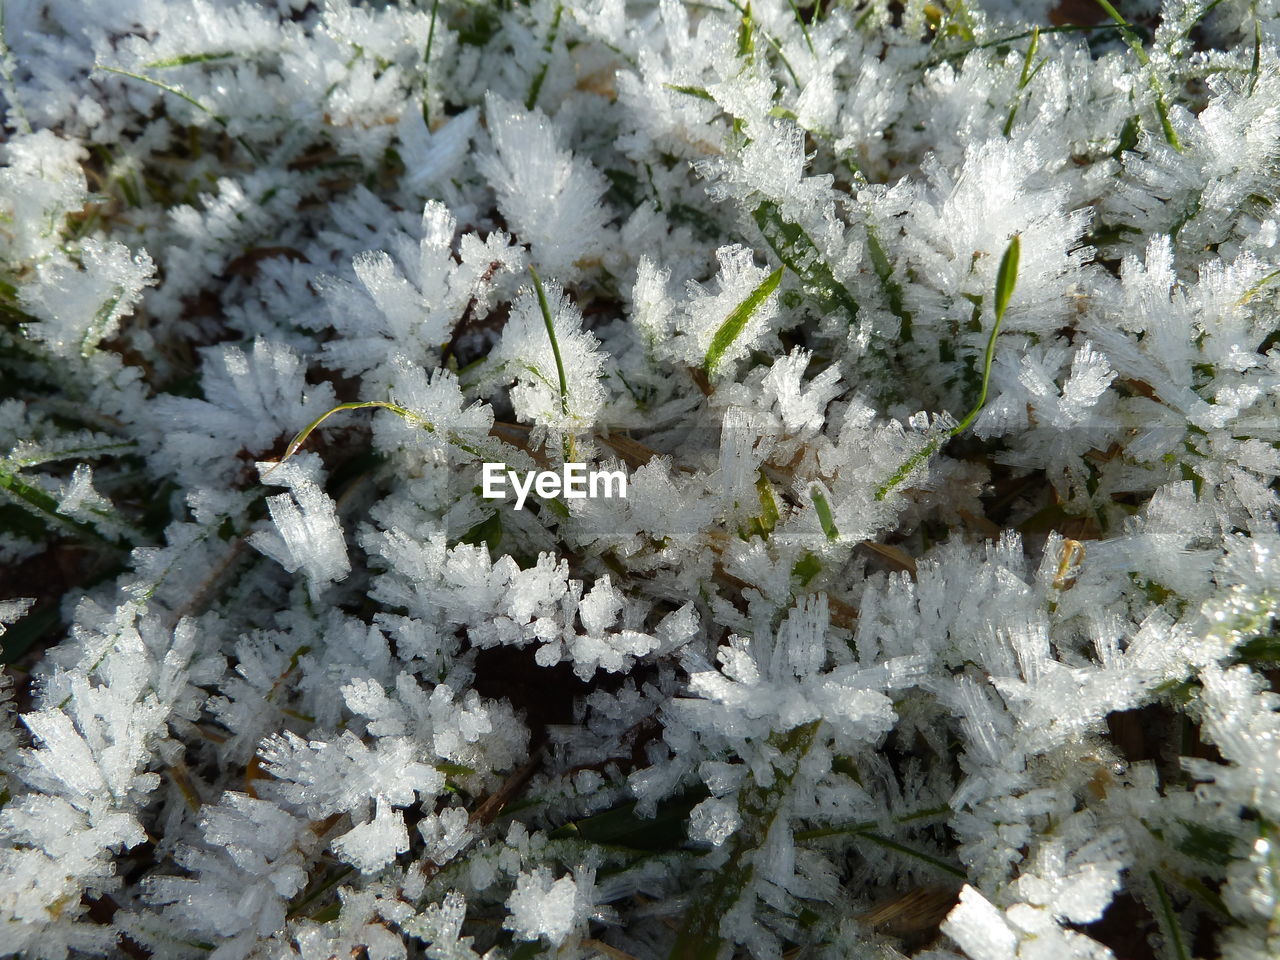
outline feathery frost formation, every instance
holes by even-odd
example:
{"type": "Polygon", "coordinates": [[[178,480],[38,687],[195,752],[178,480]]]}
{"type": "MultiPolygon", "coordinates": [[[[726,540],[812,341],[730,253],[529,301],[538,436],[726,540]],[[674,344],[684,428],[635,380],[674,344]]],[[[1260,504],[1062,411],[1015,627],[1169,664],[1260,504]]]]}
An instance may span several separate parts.
{"type": "Polygon", "coordinates": [[[0,0],[0,648],[0,954],[25,957],[290,958],[897,958],[1024,960],[1280,956],[1280,636],[1280,337],[1280,6],[1273,0],[1141,0],[1097,6],[1004,0],[708,0],[468,0],[359,4],[344,0],[0,0]],[[524,510],[480,495],[484,462],[528,472],[575,462],[628,474],[626,499],[531,498],[524,510]]]}

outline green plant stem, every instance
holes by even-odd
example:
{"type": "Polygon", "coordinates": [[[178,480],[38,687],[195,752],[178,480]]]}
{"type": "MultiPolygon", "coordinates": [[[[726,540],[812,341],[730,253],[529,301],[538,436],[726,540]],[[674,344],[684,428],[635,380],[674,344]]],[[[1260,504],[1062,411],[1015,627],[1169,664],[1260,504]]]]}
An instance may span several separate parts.
{"type": "MultiPolygon", "coordinates": [[[[530,265],[529,270],[532,277],[539,306],[551,346],[557,373],[559,395],[562,414],[568,419],[570,415],[569,394],[567,380],[554,323],[542,282],[534,267],[530,265]]],[[[576,461],[576,448],[572,433],[567,433],[565,440],[564,455],[568,462],[576,461]]]]}
{"type": "MultiPolygon", "coordinates": [[[[796,842],[865,833],[881,825],[882,821],[869,820],[835,826],[798,831],[793,835],[796,842]]],[[[892,819],[893,823],[902,824],[945,814],[951,812],[951,806],[941,805],[897,816],[892,819]]]]}
{"type": "Polygon", "coordinates": [[[1151,68],[1149,73],[1150,83],[1156,102],[1157,111],[1166,141],[1178,152],[1184,152],[1170,119],[1167,102],[1164,95],[1163,87],[1151,66],[1150,58],[1143,47],[1141,40],[1128,23],[1108,0],[1094,0],[1115,23],[1120,31],[1122,36],[1142,66],[1151,68]]]}
{"type": "Polygon", "coordinates": [[[923,462],[939,449],[943,443],[967,429],[975,420],[985,405],[994,355],[996,340],[1015,287],[1020,259],[1020,237],[1014,234],[1002,258],[997,274],[995,297],[995,320],[985,348],[979,397],[976,404],[958,424],[944,435],[936,437],[910,458],[876,491],[875,498],[878,502],[903,481],[923,462]]]}

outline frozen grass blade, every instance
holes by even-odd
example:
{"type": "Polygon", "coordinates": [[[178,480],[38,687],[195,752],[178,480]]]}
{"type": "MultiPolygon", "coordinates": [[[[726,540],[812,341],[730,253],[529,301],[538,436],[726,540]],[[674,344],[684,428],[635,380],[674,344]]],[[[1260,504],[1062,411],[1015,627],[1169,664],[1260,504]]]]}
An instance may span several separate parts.
{"type": "Polygon", "coordinates": [[[876,492],[875,499],[881,500],[942,446],[944,442],[964,431],[973,423],[984,407],[988,392],[991,367],[993,362],[996,340],[1016,285],[1020,256],[1020,237],[1016,234],[1009,242],[998,269],[995,293],[995,320],[985,348],[980,393],[977,403],[957,425],[946,433],[933,439],[903,464],[876,492]]]}
{"type": "MultiPolygon", "coordinates": [[[[313,431],[331,416],[342,411],[373,408],[381,408],[389,410],[411,424],[421,427],[428,432],[436,433],[436,426],[425,418],[405,408],[387,401],[360,401],[339,404],[322,414],[305,427],[291,440],[282,456],[264,475],[268,475],[276,468],[291,458],[300,448],[313,431]]],[[[446,439],[460,449],[475,456],[482,456],[481,451],[472,445],[451,435],[446,439]]]]}
{"type": "Polygon", "coordinates": [[[668,960],[712,960],[719,956],[723,943],[719,932],[721,919],[745,895],[752,895],[750,888],[754,875],[754,863],[748,854],[763,844],[797,773],[802,760],[812,746],[821,721],[816,720],[783,733],[776,733],[769,737],[769,743],[778,749],[786,764],[786,770],[775,766],[775,780],[768,789],[752,783],[741,790],[739,805],[742,816],[742,825],[730,841],[733,846],[728,862],[700,892],[686,912],[682,926],[668,960]]]}
{"type": "Polygon", "coordinates": [[[0,3],[0,82],[6,101],[12,106],[17,119],[19,132],[26,134],[32,133],[32,128],[19,99],[14,78],[14,59],[7,42],[5,30],[5,5],[0,3]]]}
{"type": "Polygon", "coordinates": [[[436,27],[438,11],[440,0],[433,0],[430,16],[430,23],[423,58],[423,93],[422,116],[425,123],[430,130],[429,90],[430,61],[436,27]]]}
{"type": "Polygon", "coordinates": [[[563,11],[563,6],[558,4],[555,9],[546,41],[543,48],[545,56],[544,61],[535,75],[525,102],[525,110],[532,110],[536,104],[550,64],[550,58],[558,33],[563,11]]]}
{"type": "Polygon", "coordinates": [[[546,297],[543,285],[535,269],[530,265],[529,269],[532,276],[538,302],[553,353],[557,374],[562,413],[567,416],[569,412],[569,400],[566,376],[553,320],[546,297]]]}
{"type": "Polygon", "coordinates": [[[73,458],[84,458],[117,455],[122,452],[137,449],[137,443],[129,441],[113,441],[108,443],[70,448],[60,448],[35,456],[20,457],[10,456],[8,461],[22,467],[28,467],[73,458]]]}
{"type": "Polygon", "coordinates": [[[1262,41],[1262,37],[1260,21],[1255,18],[1254,25],[1254,45],[1250,73],[1250,80],[1248,92],[1251,97],[1255,92],[1260,72],[1260,53],[1262,41]]]}
{"type": "MultiPolygon", "coordinates": [[[[112,73],[152,85],[189,103],[209,116],[229,133],[227,120],[193,97],[174,86],[144,75],[101,64],[95,64],[94,68],[105,72],[112,73]]],[[[233,135],[233,137],[255,161],[261,163],[264,159],[243,136],[233,135]]]]}
{"type": "Polygon", "coordinates": [[[1156,871],[1148,871],[1148,876],[1155,889],[1161,920],[1162,931],[1168,936],[1173,953],[1177,960],[1191,960],[1191,955],[1188,950],[1175,910],[1164,885],[1156,871]]]}
{"type": "MultiPolygon", "coordinates": [[[[562,413],[567,419],[570,413],[569,394],[565,371],[553,320],[543,285],[534,267],[530,265],[529,270],[532,277],[539,306],[551,346],[556,367],[559,393],[562,413]]],[[[564,454],[566,461],[571,462],[576,461],[576,445],[571,433],[565,437],[564,454]]]]}
{"type": "MultiPolygon", "coordinates": [[[[1095,0],[1115,23],[1120,30],[1122,36],[1127,44],[1133,51],[1140,64],[1145,67],[1150,67],[1150,58],[1143,47],[1142,42],[1130,25],[1108,0],[1095,0]]],[[[1182,152],[1182,146],[1169,118],[1168,105],[1164,95],[1163,87],[1153,69],[1150,74],[1150,83],[1155,98],[1157,110],[1166,141],[1178,152],[1182,152]]]]}
{"type": "Polygon", "coordinates": [[[1264,277],[1247,290],[1235,303],[1236,306],[1243,306],[1255,297],[1267,286],[1280,276],[1280,269],[1270,273],[1264,277]]]}
{"type": "Polygon", "coordinates": [[[772,273],[732,311],[714,335],[706,355],[703,368],[708,376],[712,375],[727,350],[739,336],[751,317],[764,301],[777,289],[784,269],[779,268],[772,273]]]}
{"type": "Polygon", "coordinates": [[[225,119],[216,114],[201,102],[178,88],[145,75],[97,63],[94,68],[104,71],[140,81],[152,85],[185,101],[208,115],[216,121],[225,126],[225,119]]]}
{"type": "Polygon", "coordinates": [[[902,288],[892,277],[892,267],[874,226],[868,218],[866,224],[867,248],[873,267],[890,311],[900,319],[900,342],[911,342],[913,338],[912,329],[912,316],[905,308],[902,288]]]}
{"type": "Polygon", "coordinates": [[[805,292],[827,313],[843,312],[850,324],[857,320],[858,306],[851,294],[834,276],[830,268],[823,260],[816,246],[803,228],[784,219],[777,204],[767,199],[755,208],[752,216],[766,241],[786,266],[802,280],[805,292]]]}
{"type": "MultiPolygon", "coordinates": [[[[782,50],[779,41],[753,21],[751,17],[749,2],[745,7],[736,0],[725,0],[729,5],[740,14],[742,18],[740,22],[744,28],[743,32],[749,35],[758,32],[773,48],[783,66],[797,87],[802,86],[797,75],[782,50]]],[[[744,56],[754,50],[754,39],[750,36],[744,36],[740,32],[739,37],[739,56],[744,56]]]]}
{"type": "Polygon", "coordinates": [[[759,471],[755,485],[758,497],[759,513],[749,519],[745,525],[739,528],[739,536],[745,542],[755,535],[767,540],[776,527],[780,519],[780,515],[770,482],[763,471],[759,471]]]}
{"type": "Polygon", "coordinates": [[[1190,19],[1183,31],[1183,36],[1189,36],[1193,29],[1201,22],[1218,6],[1222,3],[1222,0],[1210,0],[1194,17],[1190,19]]]}
{"type": "MultiPolygon", "coordinates": [[[[870,820],[847,824],[796,832],[794,836],[797,841],[821,839],[829,837],[842,836],[865,833],[880,826],[883,821],[870,820]]],[[[952,808],[947,805],[941,805],[893,817],[892,822],[902,824],[949,814],[952,808]]]]}
{"type": "Polygon", "coordinates": [[[708,91],[700,87],[664,83],[663,86],[676,92],[714,103],[715,99],[708,91]]]}
{"type": "Polygon", "coordinates": [[[188,65],[221,61],[234,58],[237,54],[231,51],[182,55],[150,62],[143,65],[147,69],[162,69],[188,65]]]}
{"type": "Polygon", "coordinates": [[[1024,61],[1016,95],[1009,111],[1003,130],[1003,136],[1010,137],[1018,110],[1021,103],[1022,93],[1042,67],[1048,62],[1048,57],[1043,58],[1033,69],[1031,65],[1038,48],[1040,34],[1038,27],[1032,30],[1031,38],[1024,61]]]}
{"type": "Polygon", "coordinates": [[[117,539],[102,532],[94,524],[74,518],[60,512],[58,501],[44,490],[26,481],[16,472],[0,466],[0,489],[6,492],[17,501],[46,521],[68,529],[81,536],[102,544],[114,547],[122,546],[117,539]]]}
{"type": "Polygon", "coordinates": [[[929,459],[952,434],[948,433],[932,440],[900,466],[896,472],[876,491],[875,497],[877,501],[883,500],[887,494],[900,484],[922,463],[929,459]]]}
{"type": "Polygon", "coordinates": [[[967,879],[967,875],[963,869],[924,852],[892,839],[872,832],[862,831],[858,835],[867,839],[878,845],[921,861],[943,872],[962,880],[967,879]]]}
{"type": "Polygon", "coordinates": [[[102,339],[103,333],[119,303],[124,291],[118,286],[114,295],[104,302],[95,314],[80,342],[80,353],[82,357],[88,358],[95,352],[98,341],[102,339]]]}
{"type": "Polygon", "coordinates": [[[738,41],[737,54],[739,58],[750,60],[755,49],[750,1],[741,15],[738,33],[738,41]]]}
{"type": "Polygon", "coordinates": [[[801,31],[807,47],[812,55],[816,56],[816,52],[813,44],[806,24],[801,13],[794,0],[787,0],[790,6],[801,31]]]}

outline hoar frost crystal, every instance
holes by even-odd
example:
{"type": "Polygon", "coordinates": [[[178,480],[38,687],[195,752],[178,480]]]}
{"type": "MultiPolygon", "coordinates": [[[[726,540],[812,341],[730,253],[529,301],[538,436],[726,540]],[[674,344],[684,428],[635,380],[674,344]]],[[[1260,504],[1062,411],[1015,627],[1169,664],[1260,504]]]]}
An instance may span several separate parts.
{"type": "Polygon", "coordinates": [[[1274,0],[1028,0],[521,0],[354,3],[349,0],[0,0],[0,858],[0,954],[34,958],[726,958],[1267,958],[1280,955],[1280,724],[1277,718],[1280,429],[1280,8],[1274,0]],[[625,496],[575,496],[587,469],[624,482],[625,496]]]}

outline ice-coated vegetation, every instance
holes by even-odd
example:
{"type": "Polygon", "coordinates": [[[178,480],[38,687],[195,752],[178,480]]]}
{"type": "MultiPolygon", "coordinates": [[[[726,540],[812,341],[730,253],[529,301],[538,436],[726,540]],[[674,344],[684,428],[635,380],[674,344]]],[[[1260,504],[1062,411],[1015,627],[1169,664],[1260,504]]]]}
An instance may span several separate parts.
{"type": "Polygon", "coordinates": [[[1265,958],[1280,956],[1280,534],[1280,4],[1273,0],[1098,1],[924,0],[0,0],[0,646],[0,954],[30,957],[707,960],[1265,958]],[[626,498],[484,498],[484,462],[524,475],[573,463],[627,474],[626,498]]]}

